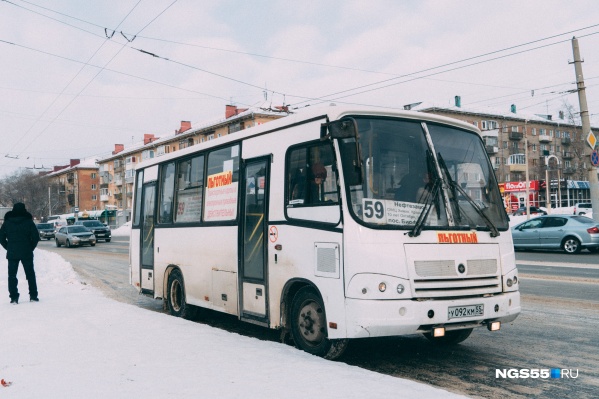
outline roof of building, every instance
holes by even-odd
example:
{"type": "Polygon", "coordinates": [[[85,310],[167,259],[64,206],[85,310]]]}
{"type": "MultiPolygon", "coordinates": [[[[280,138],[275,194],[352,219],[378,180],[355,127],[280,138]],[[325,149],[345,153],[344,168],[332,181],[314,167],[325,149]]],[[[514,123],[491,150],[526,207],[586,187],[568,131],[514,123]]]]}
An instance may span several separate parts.
{"type": "Polygon", "coordinates": [[[220,118],[205,122],[198,126],[185,131],[181,133],[170,133],[162,136],[158,136],[149,143],[146,144],[142,141],[126,146],[124,150],[112,155],[99,159],[98,162],[102,163],[136,153],[144,149],[149,149],[157,147],[163,144],[174,140],[178,140],[224,126],[228,125],[235,121],[239,121],[256,116],[275,116],[279,117],[287,112],[280,110],[271,109],[269,104],[267,109],[263,103],[260,107],[251,108],[237,114],[228,118],[220,118]]]}
{"type": "Polygon", "coordinates": [[[98,169],[99,167],[97,163],[97,159],[95,158],[82,159],[78,164],[73,166],[69,166],[59,170],[51,172],[44,176],[55,176],[66,173],[71,172],[75,170],[82,169],[98,169]]]}
{"type": "Polygon", "coordinates": [[[544,115],[518,111],[516,107],[515,112],[487,106],[468,106],[442,105],[425,102],[411,104],[409,109],[416,111],[427,112],[438,110],[452,113],[478,115],[478,116],[496,118],[509,119],[548,124],[559,126],[565,125],[570,126],[580,126],[563,119],[553,119],[551,115],[544,115]]]}

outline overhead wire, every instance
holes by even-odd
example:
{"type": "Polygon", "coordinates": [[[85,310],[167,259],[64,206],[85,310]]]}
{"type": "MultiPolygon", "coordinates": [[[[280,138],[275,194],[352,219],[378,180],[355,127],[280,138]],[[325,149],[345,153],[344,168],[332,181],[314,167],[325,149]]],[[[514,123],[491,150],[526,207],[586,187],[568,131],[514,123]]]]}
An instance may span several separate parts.
{"type": "MultiPolygon", "coordinates": [[[[331,99],[326,99],[326,97],[331,97],[348,92],[358,90],[380,84],[429,71],[457,64],[510,50],[564,35],[599,26],[598,24],[551,36],[487,53],[457,61],[452,62],[408,74],[400,75],[393,78],[365,85],[318,97],[312,97],[300,96],[273,90],[272,92],[277,94],[306,100],[293,105],[297,106],[310,101],[338,101],[344,98],[404,83],[414,80],[427,78],[436,75],[507,57],[565,42],[565,40],[497,57],[449,69],[399,82],[362,91],[331,99]]],[[[138,48],[130,47],[130,48],[149,55],[193,69],[255,88],[263,90],[262,86],[257,85],[210,71],[177,61],[172,60],[165,57],[159,56],[149,51],[138,48]]],[[[277,59],[290,62],[297,62],[329,67],[358,70],[359,69],[323,64],[313,63],[305,61],[265,56],[252,53],[238,52],[246,55],[277,59]]],[[[141,31],[132,37],[137,37],[152,40],[169,41],[167,40],[138,36],[141,31]]],[[[162,83],[125,73],[125,75],[162,84],[162,83]]],[[[97,67],[104,70],[121,73],[104,67],[97,67]]],[[[97,27],[102,26],[78,19],[83,22],[89,23],[97,27]]],[[[579,36],[580,37],[590,36],[599,32],[595,32],[590,34],[579,36]]],[[[365,72],[380,73],[375,71],[360,70],[365,72]]],[[[121,31],[123,35],[128,42],[130,41],[126,35],[121,31]]],[[[214,50],[229,51],[224,49],[210,48],[214,50]]],[[[44,9],[55,12],[57,12],[44,7],[38,6],[44,9]]],[[[37,6],[30,2],[22,0],[23,2],[37,6]]],[[[15,4],[6,0],[1,0],[11,4],[15,4]]],[[[176,86],[166,85],[175,88],[182,89],[176,86]]],[[[183,43],[173,42],[178,44],[191,45],[183,43]]],[[[64,14],[60,14],[71,18],[75,18],[64,14]]],[[[222,97],[212,96],[218,98],[223,99],[222,97]]],[[[199,94],[206,95],[206,93],[200,93],[199,94]]],[[[7,43],[6,41],[0,40],[1,41],[7,43]]]]}
{"type": "MultiPolygon", "coordinates": [[[[89,63],[101,49],[108,39],[102,42],[102,43],[94,52],[71,79],[63,88],[62,90],[53,100],[39,116],[35,122],[31,124],[29,128],[17,141],[8,152],[9,155],[15,147],[16,148],[25,137],[31,132],[33,128],[58,100],[66,90],[82,72],[89,63]]],[[[21,152],[17,154],[17,157],[42,134],[47,130],[58,117],[78,98],[76,94],[62,109],[46,126],[46,127],[39,132],[21,152]]],[[[141,1],[139,0],[133,8],[118,25],[120,26],[141,1]]],[[[101,71],[99,71],[79,93],[86,89],[89,85],[101,71]]]]}
{"type": "MultiPolygon", "coordinates": [[[[26,145],[17,156],[21,154],[42,134],[47,130],[58,117],[62,114],[95,79],[104,69],[108,65],[111,63],[126,46],[126,43],[121,48],[88,82],[62,109],[46,127],[39,132],[37,136],[26,145]]],[[[105,40],[100,46],[65,87],[62,91],[40,116],[38,122],[47,112],[67,88],[81,72],[104,45],[106,42],[105,40]]],[[[139,34],[171,7],[177,0],[174,1],[143,27],[139,30],[139,34]]],[[[138,1],[129,12],[116,27],[115,30],[123,23],[141,2],[141,0],[138,1]]],[[[17,142],[12,148],[19,144],[24,137],[30,132],[37,122],[37,120],[31,127],[17,142]]],[[[108,37],[107,40],[111,40],[108,37]]]]}

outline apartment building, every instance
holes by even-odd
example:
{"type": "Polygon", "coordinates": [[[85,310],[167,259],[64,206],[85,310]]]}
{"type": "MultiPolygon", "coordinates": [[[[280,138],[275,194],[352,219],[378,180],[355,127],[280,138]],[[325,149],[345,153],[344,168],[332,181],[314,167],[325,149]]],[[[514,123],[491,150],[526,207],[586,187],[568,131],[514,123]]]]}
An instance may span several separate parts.
{"type": "Polygon", "coordinates": [[[81,211],[90,211],[99,209],[100,201],[99,202],[100,190],[99,168],[94,159],[83,160],[75,159],[71,159],[69,165],[58,166],[54,166],[53,171],[45,175],[49,178],[50,188],[49,199],[51,206],[50,214],[60,214],[73,213],[76,207],[81,211]]]}
{"type": "MultiPolygon", "coordinates": [[[[547,193],[546,184],[550,185],[549,190],[553,206],[570,206],[575,203],[589,200],[588,171],[590,160],[583,157],[586,142],[580,126],[565,118],[562,112],[555,118],[551,115],[530,114],[518,112],[516,105],[511,105],[509,110],[497,110],[462,106],[460,97],[456,96],[454,106],[439,106],[423,103],[410,104],[403,108],[441,115],[462,120],[479,128],[501,189],[506,198],[506,202],[511,208],[517,204],[523,204],[526,197],[526,169],[529,173],[529,199],[532,205],[547,206],[547,193]]],[[[599,128],[591,128],[595,135],[599,134],[599,128]]]]}
{"type": "Polygon", "coordinates": [[[284,107],[277,107],[273,110],[257,110],[241,109],[233,105],[227,105],[225,109],[225,117],[211,122],[206,123],[199,127],[193,129],[189,121],[182,121],[180,126],[173,134],[157,137],[152,134],[145,134],[142,142],[128,146],[121,144],[115,144],[111,155],[102,159],[98,160],[100,182],[99,203],[100,209],[116,208],[122,211],[121,217],[126,221],[130,219],[133,192],[134,172],[136,164],[146,159],[156,157],[208,141],[286,116],[288,110],[284,107]]]}

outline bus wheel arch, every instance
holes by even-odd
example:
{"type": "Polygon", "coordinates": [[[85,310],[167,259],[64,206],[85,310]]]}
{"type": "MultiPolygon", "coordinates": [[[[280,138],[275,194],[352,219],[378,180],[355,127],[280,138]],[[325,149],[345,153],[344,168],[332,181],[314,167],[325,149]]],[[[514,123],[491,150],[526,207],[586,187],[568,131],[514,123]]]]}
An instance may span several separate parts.
{"type": "Polygon", "coordinates": [[[328,339],[328,327],[326,319],[326,312],[324,302],[319,291],[313,284],[304,282],[297,282],[290,286],[284,297],[287,304],[285,313],[288,318],[285,324],[286,328],[290,329],[293,340],[296,347],[309,353],[318,356],[331,360],[339,358],[345,350],[348,344],[349,339],[328,339]]]}

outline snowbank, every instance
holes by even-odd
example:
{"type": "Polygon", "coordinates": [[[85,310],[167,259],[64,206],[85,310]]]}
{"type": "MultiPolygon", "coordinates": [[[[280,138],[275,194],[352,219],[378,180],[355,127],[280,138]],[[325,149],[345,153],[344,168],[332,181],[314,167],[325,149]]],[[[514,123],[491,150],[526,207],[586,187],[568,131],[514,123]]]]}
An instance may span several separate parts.
{"type": "MultiPolygon", "coordinates": [[[[7,288],[7,266],[0,267],[0,290],[5,290],[5,301],[0,302],[0,316],[2,323],[0,330],[0,379],[13,383],[7,387],[0,386],[0,397],[4,399],[23,398],[220,398],[355,398],[387,397],[418,398],[463,398],[458,395],[420,383],[384,375],[341,363],[320,359],[285,345],[242,336],[205,325],[142,309],[105,298],[98,290],[82,283],[70,265],[56,254],[38,249],[34,252],[40,297],[40,303],[28,303],[27,284],[21,267],[18,274],[21,303],[14,305],[9,304],[7,288]]],[[[0,259],[4,259],[6,253],[0,246],[0,259]]]]}

